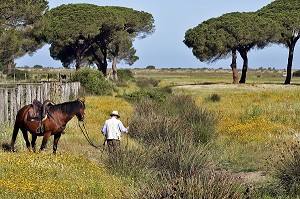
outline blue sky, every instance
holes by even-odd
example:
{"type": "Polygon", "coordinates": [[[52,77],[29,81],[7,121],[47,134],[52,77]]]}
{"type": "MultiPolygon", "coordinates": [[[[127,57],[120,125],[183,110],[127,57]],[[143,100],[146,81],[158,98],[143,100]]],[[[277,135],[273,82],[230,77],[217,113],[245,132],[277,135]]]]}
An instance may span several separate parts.
{"type": "MultiPolygon", "coordinates": [[[[154,17],[156,29],[154,33],[146,38],[141,40],[137,39],[134,43],[134,46],[140,59],[131,66],[119,64],[118,68],[144,68],[149,65],[153,65],[157,68],[219,68],[230,69],[230,65],[231,59],[222,60],[212,63],[207,63],[201,62],[193,56],[191,49],[187,48],[183,42],[185,33],[188,29],[196,26],[202,22],[210,18],[219,16],[226,13],[235,12],[242,12],[255,11],[272,2],[272,0],[204,0],[188,0],[184,1],[180,0],[165,1],[157,0],[66,0],[62,1],[56,0],[48,0],[50,9],[58,6],[62,4],[77,3],[87,3],[106,6],[122,6],[144,11],[151,13],[154,17]]],[[[269,67],[279,69],[285,69],[287,64],[288,49],[283,46],[274,45],[261,50],[252,50],[248,55],[250,68],[269,67]]],[[[31,67],[37,64],[47,67],[62,67],[61,63],[52,59],[49,54],[49,46],[45,46],[32,56],[26,56],[16,60],[17,66],[24,66],[26,65],[31,67]]],[[[299,48],[296,46],[293,69],[297,69],[297,66],[300,66],[300,59],[299,48]]],[[[238,68],[242,68],[242,60],[238,57],[238,68]]]]}

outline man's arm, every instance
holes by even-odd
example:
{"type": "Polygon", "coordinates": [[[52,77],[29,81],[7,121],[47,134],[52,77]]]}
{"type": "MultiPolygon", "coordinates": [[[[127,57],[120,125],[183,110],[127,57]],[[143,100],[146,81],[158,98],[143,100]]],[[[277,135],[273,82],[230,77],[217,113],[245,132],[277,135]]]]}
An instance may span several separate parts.
{"type": "Polygon", "coordinates": [[[106,132],[107,126],[105,121],[104,124],[101,130],[102,134],[105,136],[106,136],[106,132]]]}
{"type": "Polygon", "coordinates": [[[118,125],[121,132],[128,133],[128,129],[124,127],[124,125],[123,124],[120,120],[118,125]]]}

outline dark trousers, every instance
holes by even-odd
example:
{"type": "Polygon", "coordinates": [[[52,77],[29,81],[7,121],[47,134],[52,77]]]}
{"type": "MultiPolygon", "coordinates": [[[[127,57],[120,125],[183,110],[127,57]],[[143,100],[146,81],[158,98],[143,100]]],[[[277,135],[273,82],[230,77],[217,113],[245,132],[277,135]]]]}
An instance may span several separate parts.
{"type": "Polygon", "coordinates": [[[109,153],[119,153],[120,149],[120,140],[116,140],[111,139],[107,140],[108,149],[109,153]]]}

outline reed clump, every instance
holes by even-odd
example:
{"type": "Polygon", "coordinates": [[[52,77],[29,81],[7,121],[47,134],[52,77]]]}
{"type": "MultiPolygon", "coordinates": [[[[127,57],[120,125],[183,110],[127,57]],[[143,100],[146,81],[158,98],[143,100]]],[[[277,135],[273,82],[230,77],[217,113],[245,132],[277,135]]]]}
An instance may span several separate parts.
{"type": "Polygon", "coordinates": [[[136,188],[135,197],[140,198],[218,198],[226,197],[242,198],[245,189],[241,185],[236,179],[224,177],[224,175],[214,171],[210,161],[210,155],[208,151],[209,143],[214,136],[216,121],[214,115],[208,111],[197,107],[194,101],[190,96],[184,95],[171,95],[164,101],[157,101],[147,98],[143,98],[134,105],[134,113],[132,117],[130,132],[131,137],[141,144],[138,148],[121,151],[121,155],[116,159],[111,159],[108,163],[114,171],[124,174],[127,173],[134,179],[136,188]]]}
{"type": "Polygon", "coordinates": [[[300,178],[299,174],[300,170],[299,164],[300,166],[300,142],[298,141],[286,141],[282,143],[277,145],[279,150],[278,151],[278,156],[276,156],[277,159],[273,158],[272,160],[273,172],[273,176],[278,180],[279,186],[280,187],[282,187],[285,193],[291,196],[299,196],[300,194],[300,178]]]}

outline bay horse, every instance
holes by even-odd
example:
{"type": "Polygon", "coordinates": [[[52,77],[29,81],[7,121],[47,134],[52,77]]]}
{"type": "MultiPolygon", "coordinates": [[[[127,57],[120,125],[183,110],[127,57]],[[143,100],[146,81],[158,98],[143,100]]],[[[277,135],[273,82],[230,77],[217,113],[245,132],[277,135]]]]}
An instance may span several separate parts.
{"type": "Polygon", "coordinates": [[[76,115],[79,121],[84,121],[84,113],[85,107],[84,100],[78,100],[63,103],[59,104],[50,104],[45,113],[46,117],[42,122],[43,131],[38,133],[37,129],[41,126],[38,121],[32,121],[28,119],[29,115],[29,111],[31,110],[33,106],[32,104],[26,105],[20,109],[17,113],[13,131],[13,133],[10,145],[10,150],[14,151],[14,145],[20,128],[26,143],[26,147],[30,150],[30,145],[35,153],[36,149],[35,150],[36,145],[36,141],[38,136],[43,136],[42,144],[40,148],[41,152],[46,146],[47,142],[51,135],[54,135],[53,148],[53,153],[55,154],[57,149],[57,145],[62,133],[65,128],[67,123],[76,115]],[[28,139],[28,135],[27,130],[31,133],[32,137],[31,144],[28,139]]]}

